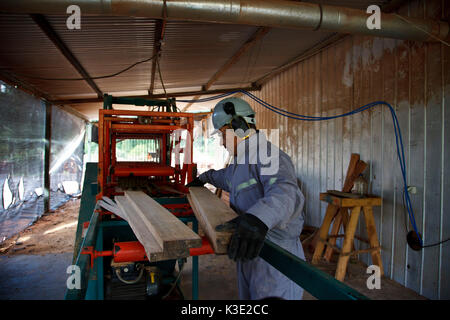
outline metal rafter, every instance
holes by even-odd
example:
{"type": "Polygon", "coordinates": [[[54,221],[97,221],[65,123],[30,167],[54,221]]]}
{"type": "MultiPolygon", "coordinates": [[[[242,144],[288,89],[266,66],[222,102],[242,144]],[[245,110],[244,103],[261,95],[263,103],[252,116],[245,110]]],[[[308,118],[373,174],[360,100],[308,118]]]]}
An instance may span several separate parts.
{"type": "Polygon", "coordinates": [[[94,91],[96,92],[99,97],[103,97],[103,93],[92,79],[88,73],[65,44],[52,27],[48,21],[43,15],[39,14],[31,14],[30,16],[34,21],[61,52],[71,64],[85,80],[94,91]]]}
{"type": "MultiPolygon", "coordinates": [[[[250,37],[238,50],[211,78],[203,87],[203,90],[209,90],[214,83],[229,70],[232,66],[238,62],[241,58],[257,41],[262,39],[272,28],[266,27],[259,27],[255,33],[253,33],[250,37]]],[[[183,110],[185,111],[191,107],[192,103],[189,103],[183,110]]],[[[193,100],[199,99],[202,95],[196,95],[193,100]]]]}
{"type": "MultiPolygon", "coordinates": [[[[174,92],[172,93],[168,92],[167,96],[172,98],[181,97],[186,97],[200,95],[210,95],[230,92],[242,90],[249,91],[258,91],[262,88],[259,86],[252,86],[250,87],[239,87],[229,88],[210,90],[192,91],[186,92],[174,92]]],[[[53,103],[58,104],[75,104],[92,103],[96,103],[103,102],[103,98],[87,98],[85,99],[63,99],[50,101],[53,103]]],[[[150,99],[165,99],[167,94],[154,94],[152,95],[147,95],[129,96],[127,97],[150,99]]]]}

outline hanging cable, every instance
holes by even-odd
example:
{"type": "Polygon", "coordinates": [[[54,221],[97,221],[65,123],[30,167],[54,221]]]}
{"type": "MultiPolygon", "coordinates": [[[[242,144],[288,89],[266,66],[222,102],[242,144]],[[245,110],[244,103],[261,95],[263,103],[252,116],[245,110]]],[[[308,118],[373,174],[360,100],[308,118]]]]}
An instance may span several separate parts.
{"type": "Polygon", "coordinates": [[[164,92],[164,93],[166,97],[167,100],[168,98],[167,92],[166,90],[162,76],[162,75],[159,62],[159,56],[158,58],[157,56],[156,61],[157,66],[160,79],[164,92]]]}
{"type": "Polygon", "coordinates": [[[131,69],[140,64],[145,63],[150,61],[156,57],[156,53],[155,55],[151,57],[144,60],[139,61],[119,71],[112,74],[100,76],[91,77],[87,78],[86,77],[78,78],[49,78],[32,76],[24,74],[14,72],[15,75],[22,76],[31,79],[45,80],[54,81],[76,81],[93,80],[109,78],[117,76],[131,69]]]}
{"type": "Polygon", "coordinates": [[[353,115],[370,109],[380,105],[388,107],[390,111],[393,122],[396,145],[396,150],[402,175],[404,200],[405,205],[411,224],[420,244],[421,249],[441,244],[449,240],[450,238],[434,244],[428,245],[424,245],[421,237],[418,231],[408,188],[406,174],[406,165],[402,135],[398,119],[394,108],[388,103],[384,101],[376,101],[369,103],[349,112],[338,115],[325,117],[321,116],[308,116],[290,112],[272,105],[250,93],[244,90],[238,90],[206,98],[193,100],[178,100],[179,102],[194,103],[207,102],[227,97],[239,93],[246,95],[253,100],[265,108],[282,116],[292,119],[306,121],[321,121],[335,119],[353,115]]]}

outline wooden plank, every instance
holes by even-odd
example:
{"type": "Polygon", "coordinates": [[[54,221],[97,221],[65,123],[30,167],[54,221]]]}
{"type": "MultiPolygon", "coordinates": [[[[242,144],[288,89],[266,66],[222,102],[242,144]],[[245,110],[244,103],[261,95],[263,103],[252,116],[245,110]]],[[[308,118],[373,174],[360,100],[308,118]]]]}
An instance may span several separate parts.
{"type": "Polygon", "coordinates": [[[162,248],[158,242],[143,222],[140,216],[133,206],[128,200],[125,196],[115,196],[115,201],[120,209],[126,214],[127,220],[135,235],[138,240],[144,247],[147,257],[150,262],[154,262],[166,260],[173,259],[181,258],[189,256],[189,250],[185,249],[187,250],[181,254],[172,255],[171,252],[164,252],[162,248]]]}
{"type": "Polygon", "coordinates": [[[321,201],[325,201],[334,205],[338,207],[343,207],[366,206],[380,206],[382,202],[382,198],[376,197],[364,198],[360,199],[342,198],[330,195],[327,193],[321,193],[320,195],[320,199],[321,201]]]}
{"type": "Polygon", "coordinates": [[[171,254],[183,254],[188,248],[201,246],[201,238],[170,212],[142,191],[125,191],[125,196],[134,208],[137,214],[138,214],[150,233],[152,233],[158,243],[163,249],[163,251],[171,251],[171,254]]]}
{"type": "Polygon", "coordinates": [[[195,215],[211,243],[216,254],[225,254],[227,251],[229,242],[231,241],[232,232],[219,232],[215,230],[216,226],[224,223],[237,217],[237,214],[222,201],[206,188],[202,187],[189,187],[190,194],[188,198],[195,215]]]}
{"type": "Polygon", "coordinates": [[[356,166],[360,158],[359,154],[353,153],[351,156],[345,179],[344,185],[342,191],[345,192],[349,193],[351,191],[354,181],[355,180],[351,180],[351,176],[352,178],[354,171],[355,173],[356,166]]]}

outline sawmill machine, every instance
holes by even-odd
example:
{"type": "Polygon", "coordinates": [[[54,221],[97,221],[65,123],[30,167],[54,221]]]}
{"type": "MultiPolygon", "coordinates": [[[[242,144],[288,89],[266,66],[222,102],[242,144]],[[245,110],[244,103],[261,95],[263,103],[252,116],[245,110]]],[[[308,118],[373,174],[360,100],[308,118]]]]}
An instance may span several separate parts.
{"type": "MultiPolygon", "coordinates": [[[[187,262],[187,258],[150,262],[142,245],[137,239],[128,222],[98,204],[105,200],[114,205],[114,197],[123,195],[125,190],[136,190],[144,192],[186,224],[191,225],[194,232],[198,233],[198,222],[186,197],[188,191],[184,186],[196,177],[196,167],[193,163],[193,144],[194,114],[178,112],[175,99],[153,100],[104,95],[104,108],[99,111],[98,134],[99,163],[87,163],[85,172],[72,267],[68,269],[66,299],[183,299],[184,295],[179,286],[181,271],[187,262]],[[144,111],[113,109],[113,105],[139,106],[148,110],[144,111]]],[[[260,257],[319,299],[366,299],[356,291],[266,239],[260,257]]],[[[198,255],[215,253],[208,240],[203,236],[201,247],[188,249],[192,262],[192,299],[198,299],[198,255]]]]}
{"type": "MultiPolygon", "coordinates": [[[[196,167],[193,163],[193,141],[194,113],[179,113],[174,99],[160,100],[151,100],[135,98],[115,97],[104,95],[104,109],[99,110],[98,133],[99,160],[93,173],[94,164],[87,165],[74,258],[74,262],[80,269],[80,288],[67,289],[66,299],[179,299],[184,297],[179,287],[179,276],[174,275],[176,262],[181,271],[187,259],[168,260],[153,263],[149,262],[142,244],[137,240],[127,221],[98,205],[98,201],[109,199],[113,201],[115,196],[123,195],[125,190],[136,190],[144,192],[187,224],[191,224],[194,231],[198,232],[198,224],[186,197],[187,189],[183,186],[196,175],[196,167]],[[148,111],[124,110],[114,110],[113,104],[138,106],[145,107],[148,111]]],[[[197,255],[213,252],[207,239],[203,239],[201,248],[190,248],[190,253],[193,257],[192,270],[193,286],[192,298],[198,298],[198,264],[197,255]]]]}

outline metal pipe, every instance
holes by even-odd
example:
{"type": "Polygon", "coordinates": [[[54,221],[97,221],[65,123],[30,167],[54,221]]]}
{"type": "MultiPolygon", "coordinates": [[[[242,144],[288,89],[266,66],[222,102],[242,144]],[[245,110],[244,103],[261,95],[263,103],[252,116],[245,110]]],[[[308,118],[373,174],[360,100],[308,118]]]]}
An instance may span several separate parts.
{"type": "Polygon", "coordinates": [[[369,14],[361,10],[302,2],[281,0],[197,0],[193,1],[179,0],[81,0],[1,0],[0,5],[0,12],[19,13],[66,14],[67,6],[75,4],[80,6],[82,14],[131,16],[146,17],[157,19],[163,19],[165,10],[167,20],[181,20],[220,23],[239,24],[283,28],[332,31],[341,33],[360,34],[408,40],[427,41],[446,40],[449,34],[449,26],[448,22],[405,17],[407,21],[394,14],[381,13],[381,29],[367,29],[366,22],[369,14]]]}

